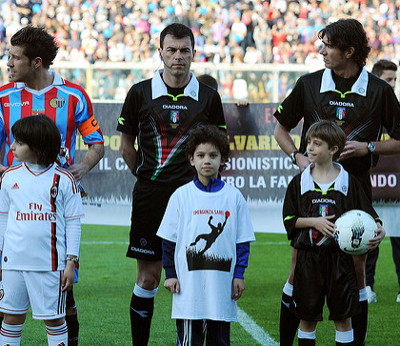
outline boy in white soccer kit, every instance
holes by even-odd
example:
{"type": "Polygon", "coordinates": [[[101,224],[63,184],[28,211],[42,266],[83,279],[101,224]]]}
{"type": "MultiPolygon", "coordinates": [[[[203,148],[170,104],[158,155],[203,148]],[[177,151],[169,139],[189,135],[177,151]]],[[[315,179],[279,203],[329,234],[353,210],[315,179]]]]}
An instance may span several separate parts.
{"type": "Polygon", "coordinates": [[[225,134],[214,126],[200,126],[190,133],[187,145],[187,151],[191,164],[195,167],[197,174],[193,181],[177,189],[170,199],[157,235],[163,238],[163,263],[166,273],[166,280],[164,285],[173,295],[172,318],[177,320],[177,345],[202,345],[206,338],[206,345],[230,345],[230,323],[237,320],[236,300],[239,299],[244,289],[244,271],[248,264],[249,250],[249,243],[255,240],[254,233],[245,199],[237,188],[223,182],[220,178],[219,172],[229,154],[229,144],[225,134]]]}
{"type": "Polygon", "coordinates": [[[75,265],[78,261],[81,231],[80,222],[83,212],[80,192],[72,175],[66,170],[59,167],[55,162],[59,152],[60,134],[55,124],[46,116],[41,115],[20,119],[12,128],[15,140],[11,147],[17,160],[21,163],[6,170],[2,178],[0,190],[0,247],[2,254],[2,278],[4,295],[0,299],[0,310],[5,314],[0,333],[0,345],[19,345],[23,326],[29,306],[31,306],[33,318],[45,320],[49,345],[68,345],[67,327],[65,321],[65,306],[66,290],[73,286],[75,265]]]}

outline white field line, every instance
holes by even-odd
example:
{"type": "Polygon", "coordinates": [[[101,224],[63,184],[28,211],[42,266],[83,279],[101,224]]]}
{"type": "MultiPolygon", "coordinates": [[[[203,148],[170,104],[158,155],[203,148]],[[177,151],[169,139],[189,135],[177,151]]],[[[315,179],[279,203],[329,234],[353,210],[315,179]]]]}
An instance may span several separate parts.
{"type": "MultiPolygon", "coordinates": [[[[81,241],[81,244],[90,245],[128,245],[128,241],[81,241]]],[[[284,245],[288,246],[289,245],[289,241],[269,242],[259,242],[255,241],[257,242],[252,243],[252,245],[284,245]]]]}
{"type": "Polygon", "coordinates": [[[238,306],[238,321],[240,324],[246,331],[250,336],[260,344],[264,346],[279,346],[279,343],[274,340],[270,335],[259,326],[258,326],[254,320],[241,309],[238,306]]]}

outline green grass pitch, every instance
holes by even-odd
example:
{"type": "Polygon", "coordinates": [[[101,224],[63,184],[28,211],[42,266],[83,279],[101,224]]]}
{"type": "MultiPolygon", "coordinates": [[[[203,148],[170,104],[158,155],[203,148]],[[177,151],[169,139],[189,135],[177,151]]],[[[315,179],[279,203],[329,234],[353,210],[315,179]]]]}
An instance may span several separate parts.
{"type": "MultiPolygon", "coordinates": [[[[78,306],[81,327],[80,338],[80,345],[85,346],[127,346],[131,345],[129,317],[129,304],[135,277],[135,261],[125,257],[129,228],[125,227],[84,225],[82,234],[80,280],[74,289],[78,306]]],[[[256,233],[257,242],[252,243],[249,267],[246,272],[246,289],[238,304],[255,322],[275,340],[278,340],[280,299],[283,286],[286,280],[289,267],[290,247],[284,234],[266,234],[256,233]]],[[[368,338],[367,345],[400,345],[400,304],[395,302],[398,289],[391,254],[390,240],[384,240],[381,246],[377,270],[375,288],[378,298],[378,303],[369,305],[370,310],[368,338]]],[[[156,298],[155,314],[153,319],[150,345],[175,346],[175,323],[170,319],[171,303],[171,295],[161,285],[156,298]]],[[[47,345],[44,322],[32,320],[29,313],[23,332],[22,345],[47,345]]],[[[326,319],[317,326],[317,345],[334,345],[334,324],[326,319]]],[[[233,323],[231,335],[232,345],[249,346],[258,344],[239,323],[233,323]]]]}

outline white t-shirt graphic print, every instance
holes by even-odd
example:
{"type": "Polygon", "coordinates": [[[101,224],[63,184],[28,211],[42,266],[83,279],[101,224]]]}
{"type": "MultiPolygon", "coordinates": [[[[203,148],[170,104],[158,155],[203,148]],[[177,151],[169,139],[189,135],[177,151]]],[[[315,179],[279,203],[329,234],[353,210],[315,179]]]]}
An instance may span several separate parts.
{"type": "Polygon", "coordinates": [[[236,302],[232,300],[232,286],[233,274],[236,262],[236,243],[255,241],[254,234],[246,202],[240,192],[234,187],[227,184],[219,191],[210,193],[199,190],[192,181],[179,188],[171,197],[162,222],[158,231],[158,236],[176,243],[175,254],[175,267],[180,285],[180,293],[173,295],[172,318],[183,319],[208,319],[233,322],[237,319],[236,302]]]}

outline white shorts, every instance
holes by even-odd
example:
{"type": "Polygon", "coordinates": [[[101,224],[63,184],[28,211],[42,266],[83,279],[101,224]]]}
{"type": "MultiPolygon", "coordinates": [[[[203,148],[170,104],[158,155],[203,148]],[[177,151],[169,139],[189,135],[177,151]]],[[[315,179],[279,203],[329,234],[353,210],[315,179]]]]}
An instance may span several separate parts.
{"type": "Polygon", "coordinates": [[[0,311],[9,314],[26,314],[30,305],[32,309],[32,318],[42,320],[50,320],[59,318],[65,316],[66,308],[66,292],[62,292],[62,286],[63,270],[57,271],[42,272],[32,271],[2,270],[2,288],[0,288],[0,311]]]}

